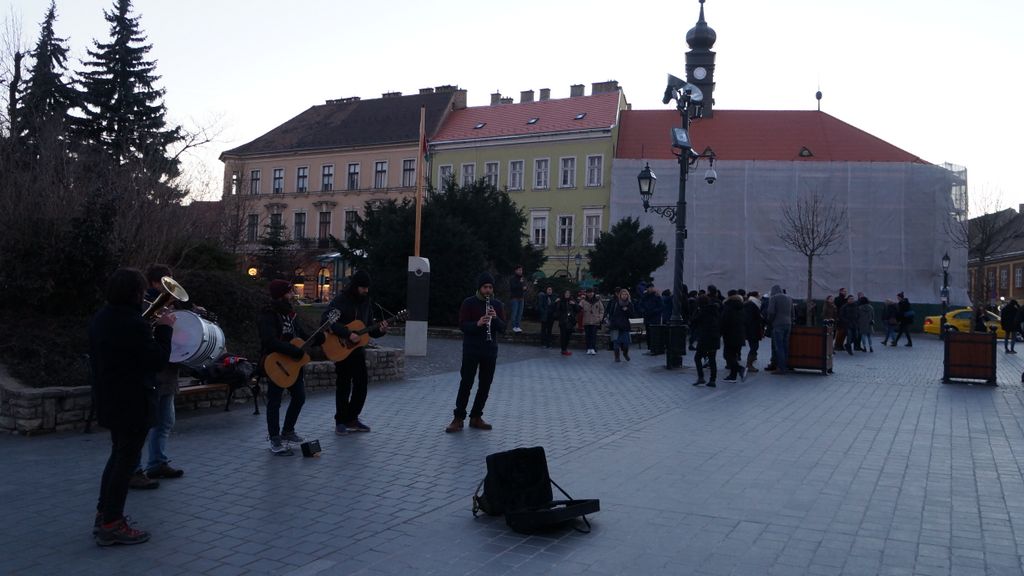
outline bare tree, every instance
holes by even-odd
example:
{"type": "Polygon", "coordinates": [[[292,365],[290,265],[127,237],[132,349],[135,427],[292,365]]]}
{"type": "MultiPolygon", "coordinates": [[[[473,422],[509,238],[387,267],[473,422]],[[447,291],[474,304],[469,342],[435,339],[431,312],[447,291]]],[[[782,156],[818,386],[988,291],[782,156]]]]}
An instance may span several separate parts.
{"type": "Polygon", "coordinates": [[[813,316],[812,283],[814,257],[833,254],[838,248],[838,242],[844,237],[847,224],[847,211],[845,206],[839,206],[832,202],[828,202],[817,192],[811,192],[800,197],[794,205],[787,205],[782,208],[783,221],[776,232],[778,238],[788,246],[806,257],[807,263],[806,325],[811,326],[813,316]]]}
{"type": "Polygon", "coordinates": [[[999,194],[984,190],[970,204],[970,213],[976,215],[971,219],[966,209],[966,199],[960,208],[953,211],[952,217],[944,222],[948,236],[954,245],[966,249],[968,253],[968,259],[977,262],[971,272],[973,279],[970,297],[974,304],[986,305],[990,297],[992,288],[985,273],[985,267],[987,262],[1004,251],[1014,239],[1024,233],[1024,221],[1017,212],[1010,208],[1002,209],[999,194]]]}

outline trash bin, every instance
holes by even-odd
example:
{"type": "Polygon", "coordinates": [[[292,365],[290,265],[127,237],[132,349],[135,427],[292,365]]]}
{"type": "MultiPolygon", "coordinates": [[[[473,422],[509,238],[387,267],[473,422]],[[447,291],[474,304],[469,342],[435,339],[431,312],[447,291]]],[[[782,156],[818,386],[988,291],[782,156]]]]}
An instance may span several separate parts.
{"type": "Polygon", "coordinates": [[[685,355],[688,329],[688,326],[684,324],[674,325],[664,325],[666,356],[666,369],[680,368],[682,365],[682,357],[685,355]]]}
{"type": "Polygon", "coordinates": [[[648,332],[650,355],[658,355],[664,353],[666,349],[666,336],[668,328],[668,325],[656,324],[649,325],[649,334],[648,332]]]}

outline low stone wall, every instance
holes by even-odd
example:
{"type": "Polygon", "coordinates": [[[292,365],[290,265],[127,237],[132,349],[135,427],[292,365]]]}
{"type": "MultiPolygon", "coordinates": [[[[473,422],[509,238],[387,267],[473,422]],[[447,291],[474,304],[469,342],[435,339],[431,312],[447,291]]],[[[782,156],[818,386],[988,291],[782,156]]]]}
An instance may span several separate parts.
{"type": "MultiPolygon", "coordinates": [[[[12,379],[0,366],[0,433],[15,433],[27,435],[58,431],[84,429],[91,407],[91,391],[89,387],[62,387],[30,388],[12,379]]],[[[378,347],[366,349],[369,379],[370,383],[405,379],[405,357],[403,349],[378,347]]],[[[185,411],[219,406],[223,407],[226,401],[227,388],[214,389],[204,388],[200,391],[189,391],[186,387],[176,400],[176,410],[185,411]]],[[[312,362],[306,366],[306,387],[308,391],[335,389],[334,362],[312,362]]],[[[251,403],[251,393],[247,386],[236,390],[233,399],[235,404],[251,403]]]]}

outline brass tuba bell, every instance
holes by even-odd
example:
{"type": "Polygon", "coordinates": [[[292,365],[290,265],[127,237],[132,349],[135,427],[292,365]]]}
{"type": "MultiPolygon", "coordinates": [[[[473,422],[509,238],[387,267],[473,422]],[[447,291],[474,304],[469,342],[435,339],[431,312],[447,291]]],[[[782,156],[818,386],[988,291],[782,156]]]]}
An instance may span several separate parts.
{"type": "Polygon", "coordinates": [[[148,307],[143,314],[143,318],[149,321],[153,321],[161,315],[162,310],[171,304],[176,301],[186,302],[189,300],[189,296],[185,289],[170,276],[163,276],[161,279],[162,291],[152,303],[148,307]]]}

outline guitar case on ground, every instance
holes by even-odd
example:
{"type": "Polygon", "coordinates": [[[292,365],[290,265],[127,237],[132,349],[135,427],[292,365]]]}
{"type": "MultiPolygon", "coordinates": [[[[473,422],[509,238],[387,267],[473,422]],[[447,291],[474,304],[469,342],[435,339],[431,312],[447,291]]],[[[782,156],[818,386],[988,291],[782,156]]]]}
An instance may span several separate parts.
{"type": "Polygon", "coordinates": [[[486,459],[487,473],[479,485],[473,498],[473,517],[480,511],[490,515],[505,515],[507,525],[517,532],[530,533],[559,527],[576,518],[582,519],[586,529],[573,526],[577,531],[588,533],[591,527],[586,515],[600,511],[600,501],[596,499],[574,499],[550,478],[543,447],[520,448],[488,455],[486,459]],[[564,500],[553,500],[552,484],[567,498],[564,500]]]}

